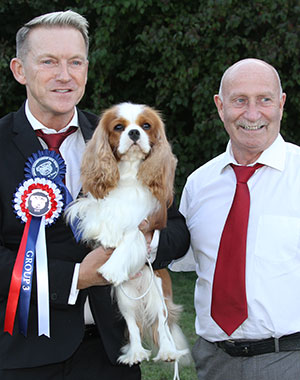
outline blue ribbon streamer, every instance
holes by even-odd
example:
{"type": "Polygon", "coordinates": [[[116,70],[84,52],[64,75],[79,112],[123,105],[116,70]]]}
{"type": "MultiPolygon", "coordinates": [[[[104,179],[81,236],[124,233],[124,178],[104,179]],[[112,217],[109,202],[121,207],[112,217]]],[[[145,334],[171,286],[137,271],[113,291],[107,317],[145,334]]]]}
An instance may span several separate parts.
{"type": "Polygon", "coordinates": [[[28,236],[23,267],[21,287],[20,293],[19,304],[19,310],[18,314],[19,320],[19,331],[25,336],[27,336],[27,332],[28,320],[30,301],[32,286],[32,279],[34,267],[36,243],[41,222],[41,218],[33,216],[29,227],[28,236]]]}
{"type": "MultiPolygon", "coordinates": [[[[64,201],[65,209],[66,209],[69,204],[73,201],[73,198],[71,194],[66,186],[63,182],[62,180],[61,180],[56,183],[60,186],[60,187],[63,193],[65,202],[64,201]]],[[[79,232],[78,226],[79,222],[79,218],[76,218],[74,222],[70,224],[70,229],[71,227],[72,232],[77,243],[81,240],[82,235],[83,234],[79,232]]]]}
{"type": "MultiPolygon", "coordinates": [[[[79,217],[75,217],[71,224],[71,222],[70,221],[69,225],[71,229],[75,239],[77,243],[81,240],[82,236],[82,232],[80,232],[79,227],[78,228],[80,220],[79,217]]],[[[69,206],[66,206],[65,210],[67,210],[67,207],[69,206]]]]}
{"type": "Polygon", "coordinates": [[[63,193],[64,199],[64,205],[65,207],[74,200],[70,192],[67,187],[63,182],[62,179],[58,179],[60,180],[56,181],[57,184],[60,188],[63,193]]]}

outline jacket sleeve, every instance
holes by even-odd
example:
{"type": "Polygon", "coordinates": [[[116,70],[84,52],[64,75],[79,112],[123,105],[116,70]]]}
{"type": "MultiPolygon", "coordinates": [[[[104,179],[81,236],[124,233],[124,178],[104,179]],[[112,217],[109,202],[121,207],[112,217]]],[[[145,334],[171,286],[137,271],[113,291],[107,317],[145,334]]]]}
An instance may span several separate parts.
{"type": "Polygon", "coordinates": [[[185,255],[189,248],[190,242],[190,235],[188,229],[186,225],[184,216],[179,212],[174,202],[169,209],[168,212],[167,227],[160,231],[160,236],[158,246],[156,258],[153,264],[153,269],[161,269],[167,267],[171,261],[179,258],[185,255]]]}

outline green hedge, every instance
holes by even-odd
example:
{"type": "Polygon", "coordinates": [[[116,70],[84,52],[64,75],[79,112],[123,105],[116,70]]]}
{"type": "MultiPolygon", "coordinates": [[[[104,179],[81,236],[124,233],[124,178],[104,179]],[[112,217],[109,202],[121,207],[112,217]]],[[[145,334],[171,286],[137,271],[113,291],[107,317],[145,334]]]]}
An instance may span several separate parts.
{"type": "Polygon", "coordinates": [[[268,0],[245,2],[234,0],[113,0],[94,0],[76,1],[52,0],[51,4],[41,0],[2,0],[0,7],[1,26],[0,41],[0,116],[19,107],[25,95],[24,89],[14,81],[9,69],[9,61],[14,56],[15,32],[25,22],[37,15],[54,10],[73,9],[86,16],[89,21],[91,40],[89,78],[86,95],[80,106],[98,113],[109,106],[121,101],[129,101],[146,103],[162,111],[166,124],[167,132],[179,161],[175,188],[179,194],[188,174],[201,164],[224,150],[227,139],[213,102],[213,95],[218,91],[219,81],[224,70],[235,61],[247,57],[256,57],[267,61],[277,68],[282,79],[283,90],[288,94],[282,130],[284,137],[289,141],[300,143],[300,129],[297,124],[300,117],[300,69],[299,28],[300,8],[298,0],[268,0]]]}

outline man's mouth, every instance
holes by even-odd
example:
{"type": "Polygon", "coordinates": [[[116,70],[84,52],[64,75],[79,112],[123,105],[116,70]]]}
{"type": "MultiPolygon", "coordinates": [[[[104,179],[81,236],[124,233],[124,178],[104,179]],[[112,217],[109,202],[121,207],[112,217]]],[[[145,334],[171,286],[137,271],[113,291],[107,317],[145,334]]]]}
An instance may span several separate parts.
{"type": "Polygon", "coordinates": [[[266,123],[260,122],[256,123],[252,123],[242,122],[243,123],[239,123],[238,126],[245,130],[253,131],[261,129],[267,125],[266,123]]]}
{"type": "Polygon", "coordinates": [[[71,90],[69,89],[57,89],[55,90],[54,91],[54,92],[63,93],[71,92],[71,90]]]}

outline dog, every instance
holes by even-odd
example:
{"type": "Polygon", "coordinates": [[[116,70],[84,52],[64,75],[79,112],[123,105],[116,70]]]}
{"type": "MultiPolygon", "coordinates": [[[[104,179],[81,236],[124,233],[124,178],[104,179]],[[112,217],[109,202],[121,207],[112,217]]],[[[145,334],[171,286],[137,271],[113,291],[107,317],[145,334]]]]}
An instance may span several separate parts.
{"type": "Polygon", "coordinates": [[[163,122],[159,113],[149,106],[129,103],[122,103],[112,107],[104,112],[92,138],[88,143],[84,154],[81,169],[82,189],[85,196],[77,200],[68,207],[66,214],[69,223],[76,222],[81,239],[93,247],[101,245],[105,248],[114,248],[112,256],[97,270],[103,277],[114,285],[114,290],[120,311],[127,323],[129,342],[123,347],[118,362],[131,365],[150,359],[151,351],[143,347],[141,336],[148,331],[159,349],[154,360],[177,361],[182,357],[189,355],[188,345],[177,321],[181,308],[173,303],[171,279],[166,269],[153,272],[150,264],[146,266],[148,249],[144,235],[139,228],[141,222],[149,220],[152,229],[161,229],[166,226],[167,210],[173,200],[173,185],[176,165],[177,161],[166,138],[163,122]]]}

